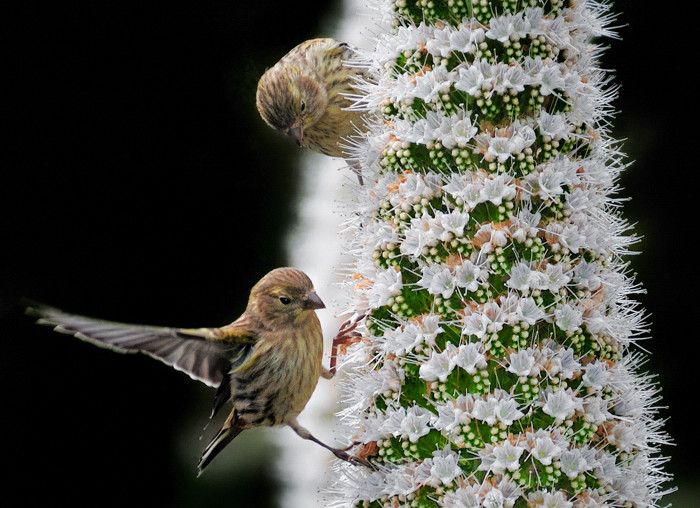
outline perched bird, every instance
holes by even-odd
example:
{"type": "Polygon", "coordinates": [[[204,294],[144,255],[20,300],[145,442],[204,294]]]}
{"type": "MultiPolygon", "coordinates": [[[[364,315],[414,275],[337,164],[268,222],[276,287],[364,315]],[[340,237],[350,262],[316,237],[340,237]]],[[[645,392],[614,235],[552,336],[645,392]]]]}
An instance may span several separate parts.
{"type": "MultiPolygon", "coordinates": [[[[349,45],[329,38],[319,38],[305,41],[294,48],[262,75],[257,86],[256,102],[259,113],[267,124],[294,139],[300,145],[330,156],[347,157],[343,147],[347,139],[363,128],[362,112],[346,110],[352,104],[346,95],[356,93],[354,86],[356,78],[363,73],[361,69],[347,66],[347,61],[356,53],[349,45]]],[[[358,166],[351,163],[351,167],[357,174],[361,185],[362,181],[358,166]]]]}
{"type": "MultiPolygon", "coordinates": [[[[309,400],[320,376],[331,379],[335,372],[335,362],[331,361],[331,370],[322,367],[323,339],[320,323],[315,311],[325,307],[307,274],[293,268],[278,268],[265,275],[251,290],[247,306],[243,314],[231,324],[218,328],[202,328],[190,329],[133,325],[106,321],[70,314],[38,303],[26,309],[28,314],[38,317],[38,323],[53,326],[55,330],[121,353],[144,353],[188,374],[192,378],[217,389],[210,419],[230,400],[233,406],[221,429],[206,447],[198,466],[199,475],[220,451],[243,430],[260,426],[288,425],[302,438],[311,440],[326,448],[343,460],[368,465],[365,461],[321,442],[295,420],[309,400]]],[[[355,328],[356,323],[343,327],[336,340],[341,340],[355,328]]]]}

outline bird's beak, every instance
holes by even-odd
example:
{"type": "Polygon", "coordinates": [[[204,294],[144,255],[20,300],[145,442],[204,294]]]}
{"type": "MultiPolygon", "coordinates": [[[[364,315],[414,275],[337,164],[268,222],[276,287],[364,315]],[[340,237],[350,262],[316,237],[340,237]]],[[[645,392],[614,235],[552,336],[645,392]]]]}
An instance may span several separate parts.
{"type": "Polygon", "coordinates": [[[304,298],[303,305],[304,309],[321,309],[325,308],[325,304],[323,302],[315,292],[311,292],[304,298]]]}
{"type": "Polygon", "coordinates": [[[286,134],[294,139],[298,146],[302,145],[304,135],[303,126],[299,125],[300,124],[296,124],[287,129],[286,134]]]}

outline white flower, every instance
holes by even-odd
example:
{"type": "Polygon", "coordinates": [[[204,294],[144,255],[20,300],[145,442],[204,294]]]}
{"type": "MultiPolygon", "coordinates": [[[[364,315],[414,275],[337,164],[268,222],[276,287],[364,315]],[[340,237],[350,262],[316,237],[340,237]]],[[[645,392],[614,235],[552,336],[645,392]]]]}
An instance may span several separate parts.
{"type": "Polygon", "coordinates": [[[509,365],[507,370],[519,376],[528,376],[533,375],[534,371],[535,359],[532,349],[528,348],[515,352],[510,353],[509,358],[509,365]]]}
{"type": "Polygon", "coordinates": [[[482,506],[485,508],[504,508],[505,499],[503,495],[500,490],[496,488],[491,488],[488,492],[484,497],[482,506]]]}
{"type": "Polygon", "coordinates": [[[615,455],[604,453],[599,453],[596,459],[596,463],[594,466],[594,472],[598,479],[604,484],[613,482],[620,478],[622,472],[616,461],[615,455]]]}
{"type": "Polygon", "coordinates": [[[544,287],[541,289],[546,289],[553,293],[557,293],[559,289],[566,285],[570,281],[570,277],[563,272],[564,269],[561,263],[552,264],[551,263],[546,266],[544,282],[544,287]]]}
{"type": "Polygon", "coordinates": [[[469,220],[469,214],[458,210],[455,210],[447,214],[440,212],[437,216],[444,231],[440,238],[441,240],[446,241],[450,239],[445,233],[450,233],[457,237],[462,237],[464,234],[464,229],[469,220]]]}
{"type": "Polygon", "coordinates": [[[531,84],[531,81],[525,72],[518,66],[514,66],[508,68],[504,76],[505,84],[506,88],[513,90],[519,93],[525,90],[525,85],[531,84]]]}
{"type": "Polygon", "coordinates": [[[450,44],[453,50],[464,53],[471,53],[476,49],[476,45],[484,40],[485,31],[481,28],[471,29],[461,25],[458,30],[451,33],[450,36],[450,44]]]}
{"type": "Polygon", "coordinates": [[[449,269],[445,268],[435,274],[428,289],[429,293],[436,295],[440,295],[446,299],[451,297],[455,289],[455,281],[454,277],[449,269]]]}
{"type": "Polygon", "coordinates": [[[518,302],[517,312],[518,314],[518,319],[532,325],[545,317],[545,312],[538,306],[533,298],[528,297],[526,298],[521,298],[518,302]]]}
{"type": "Polygon", "coordinates": [[[431,286],[433,282],[434,277],[439,273],[447,269],[446,267],[440,264],[429,264],[431,265],[426,265],[421,268],[421,279],[418,280],[417,284],[421,287],[428,290],[431,286]]]}
{"type": "Polygon", "coordinates": [[[455,146],[464,147],[471,141],[478,132],[478,128],[472,124],[470,117],[465,115],[462,109],[458,114],[450,118],[446,131],[440,138],[443,145],[448,149],[454,148],[455,146]]]}
{"type": "Polygon", "coordinates": [[[483,202],[481,195],[481,190],[483,185],[480,181],[475,183],[470,183],[466,185],[460,197],[461,197],[470,209],[472,209],[478,205],[479,203],[483,202]]]}
{"type": "Polygon", "coordinates": [[[574,188],[566,197],[566,205],[572,212],[576,212],[588,209],[594,205],[594,201],[590,199],[595,196],[588,190],[579,188],[574,188]]]}
{"type": "Polygon", "coordinates": [[[426,48],[429,53],[443,57],[447,57],[451,54],[450,29],[446,26],[443,30],[438,29],[434,30],[431,38],[426,41],[426,48]]]}
{"type": "Polygon", "coordinates": [[[385,485],[385,475],[380,472],[373,472],[359,480],[355,494],[359,500],[363,500],[372,501],[382,496],[385,485]]]}
{"type": "Polygon", "coordinates": [[[384,342],[383,345],[384,350],[391,353],[399,355],[410,351],[421,342],[422,337],[419,328],[412,324],[408,324],[403,330],[399,328],[385,331],[383,337],[384,342]]]}
{"type": "Polygon", "coordinates": [[[468,423],[471,419],[471,414],[474,404],[474,397],[468,394],[466,395],[461,395],[456,399],[450,400],[445,404],[438,404],[436,407],[438,413],[437,417],[433,417],[432,423],[436,429],[450,433],[455,431],[459,431],[459,426],[463,424],[468,423]]]}
{"type": "Polygon", "coordinates": [[[532,271],[527,263],[521,261],[511,268],[509,280],[506,285],[511,288],[520,291],[527,291],[532,287],[533,279],[532,271]]]}
{"type": "Polygon", "coordinates": [[[368,298],[370,306],[376,308],[387,304],[389,299],[394,296],[400,294],[402,287],[402,273],[392,267],[378,272],[377,276],[369,292],[368,298]]]}
{"type": "Polygon", "coordinates": [[[488,38],[497,40],[500,42],[504,42],[509,41],[510,37],[514,32],[513,21],[514,16],[510,15],[505,15],[500,17],[495,17],[490,20],[489,27],[485,34],[488,38]]]}
{"type": "Polygon", "coordinates": [[[489,425],[493,425],[497,422],[496,411],[499,401],[494,397],[488,397],[486,400],[482,399],[475,400],[472,416],[477,419],[485,422],[489,425]]]}
{"type": "Polygon", "coordinates": [[[429,359],[420,365],[419,372],[420,378],[430,382],[438,380],[441,382],[445,382],[453,367],[450,360],[451,353],[454,348],[453,344],[449,344],[445,351],[438,353],[433,351],[429,359]]]}
{"type": "Polygon", "coordinates": [[[443,190],[449,194],[456,198],[463,198],[463,194],[465,186],[471,181],[471,177],[465,174],[457,173],[450,174],[448,182],[442,186],[443,190]]]}
{"type": "Polygon", "coordinates": [[[597,276],[597,266],[593,263],[589,263],[584,260],[581,260],[574,269],[573,279],[578,287],[593,291],[599,287],[601,283],[601,279],[597,276]]]}
{"type": "Polygon", "coordinates": [[[586,240],[586,236],[582,234],[578,226],[574,224],[566,225],[559,236],[559,242],[570,251],[576,254],[585,244],[586,240]]]}
{"type": "Polygon", "coordinates": [[[462,331],[462,335],[475,336],[481,340],[486,335],[488,326],[490,322],[489,318],[481,313],[475,312],[465,317],[464,325],[462,331]]]}
{"type": "Polygon", "coordinates": [[[404,241],[400,245],[400,252],[405,255],[414,258],[418,258],[422,253],[424,246],[420,231],[410,228],[406,232],[404,241]]]}
{"type": "MultiPolygon", "coordinates": [[[[403,182],[400,183],[398,192],[398,196],[410,202],[429,194],[429,190],[424,181],[421,175],[415,174],[408,174],[403,182]]],[[[401,204],[398,200],[395,204],[401,204]]]]}
{"type": "Polygon", "coordinates": [[[585,372],[582,378],[583,384],[587,387],[592,388],[595,390],[601,390],[607,384],[609,376],[607,364],[597,360],[595,362],[588,364],[585,368],[585,372]]]}
{"type": "Polygon", "coordinates": [[[539,128],[542,135],[549,136],[550,138],[558,140],[568,135],[571,129],[571,127],[564,116],[559,114],[550,114],[543,110],[538,119],[539,128]]]}
{"type": "Polygon", "coordinates": [[[401,428],[403,420],[406,418],[406,409],[402,407],[395,409],[389,409],[384,415],[383,421],[381,420],[381,416],[377,414],[378,421],[380,424],[378,431],[381,435],[392,435],[396,436],[400,435],[401,428]]]}
{"type": "Polygon", "coordinates": [[[437,417],[432,418],[432,425],[437,429],[445,432],[449,434],[458,429],[461,422],[459,420],[460,412],[455,407],[451,400],[447,404],[436,405],[437,417]]]}
{"type": "Polygon", "coordinates": [[[503,477],[497,486],[504,498],[504,508],[512,508],[516,501],[522,496],[523,492],[521,488],[513,481],[509,478],[503,477]]]}
{"type": "Polygon", "coordinates": [[[494,411],[497,419],[506,425],[511,425],[516,420],[521,418],[525,415],[518,409],[518,405],[514,398],[509,397],[499,400],[494,411]]]}
{"type": "Polygon", "coordinates": [[[474,66],[460,67],[455,85],[456,88],[463,91],[472,96],[481,91],[486,82],[479,66],[473,65],[474,66]]]}
{"type": "Polygon", "coordinates": [[[412,493],[420,486],[412,470],[408,468],[396,468],[387,472],[385,480],[386,488],[383,494],[396,495],[407,495],[412,493]]]}
{"type": "Polygon", "coordinates": [[[380,384],[375,393],[378,394],[388,391],[393,391],[398,392],[401,388],[405,375],[403,370],[395,363],[387,360],[379,371],[372,371],[377,377],[381,384],[380,384]]]}
{"type": "Polygon", "coordinates": [[[501,205],[504,200],[512,200],[516,193],[516,189],[511,177],[507,175],[503,174],[491,179],[486,180],[483,187],[480,192],[483,201],[489,201],[496,205],[501,205]]]}
{"type": "Polygon", "coordinates": [[[399,435],[404,439],[408,439],[411,443],[415,443],[421,437],[431,432],[428,424],[431,418],[432,413],[418,406],[413,406],[407,410],[405,418],[402,420],[399,431],[399,435]]]}
{"type": "Polygon", "coordinates": [[[433,452],[432,466],[430,471],[432,477],[440,481],[444,485],[450,485],[454,479],[462,474],[462,471],[458,464],[458,455],[453,452],[448,445],[442,450],[433,452]]]}
{"type": "Polygon", "coordinates": [[[553,460],[555,460],[561,455],[562,449],[554,443],[550,436],[545,436],[543,437],[537,437],[535,441],[535,446],[531,451],[531,455],[542,464],[546,466],[551,465],[553,460]]]}
{"type": "Polygon", "coordinates": [[[612,417],[608,410],[608,402],[604,400],[600,395],[595,397],[587,397],[584,401],[583,406],[586,419],[596,425],[600,425],[612,417]]]}
{"type": "Polygon", "coordinates": [[[406,233],[406,240],[400,245],[400,250],[402,254],[418,257],[421,255],[424,247],[435,245],[442,232],[442,228],[439,222],[435,218],[424,212],[420,217],[412,218],[411,224],[406,233]]]}
{"type": "Polygon", "coordinates": [[[547,414],[555,418],[556,422],[560,423],[574,414],[577,408],[582,408],[581,401],[574,396],[570,389],[564,390],[562,389],[557,391],[548,393],[546,397],[546,401],[542,409],[547,414]]]}
{"type": "Polygon", "coordinates": [[[561,72],[557,66],[552,65],[544,68],[541,75],[540,88],[540,93],[545,96],[555,93],[556,90],[562,90],[565,84],[564,80],[561,76],[561,72]]]}
{"type": "Polygon", "coordinates": [[[517,126],[517,127],[511,139],[511,153],[515,155],[521,152],[534,143],[536,139],[536,135],[533,129],[526,125],[517,126]]]}
{"type": "Polygon", "coordinates": [[[569,348],[560,348],[557,354],[557,358],[552,360],[558,364],[561,377],[565,379],[570,379],[574,377],[574,373],[580,370],[581,365],[575,357],[573,349],[569,348]]]}
{"type": "Polygon", "coordinates": [[[420,323],[420,337],[421,341],[426,343],[432,347],[435,345],[435,340],[437,336],[444,331],[442,327],[440,327],[440,315],[429,314],[423,316],[420,323]]]}
{"type": "Polygon", "coordinates": [[[443,499],[443,506],[446,508],[478,508],[482,507],[479,495],[479,484],[461,487],[454,491],[447,493],[443,499]]]}
{"type": "Polygon", "coordinates": [[[487,365],[485,356],[482,354],[480,345],[475,343],[470,343],[468,344],[460,345],[456,352],[450,359],[451,368],[458,366],[465,370],[469,375],[474,375],[477,371],[477,369],[484,369],[487,365]]]}
{"type": "Polygon", "coordinates": [[[502,247],[506,245],[508,240],[506,234],[507,230],[499,228],[494,228],[490,222],[481,226],[474,236],[477,238],[482,239],[489,238],[489,240],[483,243],[480,250],[481,255],[491,252],[497,247],[502,247]]]}
{"type": "Polygon", "coordinates": [[[496,159],[502,163],[511,158],[513,153],[513,151],[510,137],[503,137],[497,136],[489,139],[488,148],[485,155],[487,160],[491,160],[496,159]]]}
{"type": "Polygon", "coordinates": [[[528,498],[528,506],[532,506],[535,508],[573,508],[573,503],[569,501],[561,491],[557,491],[552,493],[543,491],[539,491],[531,494],[528,498]]]}
{"type": "Polygon", "coordinates": [[[514,445],[507,441],[499,445],[494,446],[493,453],[495,459],[490,469],[494,472],[502,474],[507,470],[512,472],[519,468],[519,461],[524,449],[523,447],[514,445]]]}
{"type": "Polygon", "coordinates": [[[469,260],[464,260],[455,270],[455,284],[459,287],[473,292],[478,290],[480,284],[484,282],[488,272],[477,266],[469,260]]]}
{"type": "Polygon", "coordinates": [[[582,472],[586,471],[588,468],[587,463],[580,449],[571,449],[573,450],[566,451],[562,453],[560,459],[561,471],[570,479],[574,479],[582,472]]]}
{"type": "Polygon", "coordinates": [[[637,437],[633,431],[632,424],[625,421],[619,421],[614,427],[611,433],[606,436],[609,443],[615,446],[622,451],[627,452],[631,452],[635,447],[637,437]]]}
{"type": "Polygon", "coordinates": [[[435,99],[438,95],[447,91],[452,83],[453,79],[453,75],[447,69],[444,65],[440,65],[424,75],[416,77],[415,95],[426,102],[430,102],[435,99]]]}
{"type": "Polygon", "coordinates": [[[522,209],[517,215],[513,217],[511,227],[511,236],[516,240],[522,242],[526,241],[527,238],[536,236],[538,231],[538,226],[541,219],[541,214],[538,212],[533,213],[526,209],[522,209]]]}
{"type": "Polygon", "coordinates": [[[564,184],[564,174],[555,167],[551,166],[546,166],[542,171],[534,175],[528,179],[533,180],[536,176],[536,187],[541,198],[546,199],[552,199],[564,192],[562,185],[564,184]]]}
{"type": "Polygon", "coordinates": [[[582,311],[568,304],[565,304],[555,310],[554,315],[556,319],[556,325],[564,331],[574,331],[583,323],[583,316],[582,311]]]}

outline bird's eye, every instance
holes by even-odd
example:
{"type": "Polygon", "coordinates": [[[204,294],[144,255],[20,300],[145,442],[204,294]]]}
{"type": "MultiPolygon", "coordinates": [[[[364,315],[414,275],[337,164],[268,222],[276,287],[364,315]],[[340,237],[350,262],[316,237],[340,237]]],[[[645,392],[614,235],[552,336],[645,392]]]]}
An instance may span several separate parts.
{"type": "Polygon", "coordinates": [[[290,303],[291,303],[291,299],[289,297],[285,296],[281,296],[280,295],[279,300],[282,304],[287,305],[290,303]]]}
{"type": "Polygon", "coordinates": [[[301,112],[304,112],[306,108],[306,104],[305,101],[302,100],[301,102],[300,109],[301,112]]]}

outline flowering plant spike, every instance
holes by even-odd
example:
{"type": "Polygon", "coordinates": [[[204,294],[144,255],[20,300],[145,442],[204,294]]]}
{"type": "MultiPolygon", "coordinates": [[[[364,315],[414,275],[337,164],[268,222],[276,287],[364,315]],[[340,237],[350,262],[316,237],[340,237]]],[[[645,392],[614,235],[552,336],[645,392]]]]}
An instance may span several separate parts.
{"type": "Polygon", "coordinates": [[[625,258],[635,238],[620,215],[617,180],[627,163],[608,130],[616,90],[600,66],[598,38],[616,36],[611,26],[615,18],[606,2],[591,0],[383,0],[376,7],[390,27],[377,35],[374,47],[353,64],[367,68],[355,106],[368,112],[368,132],[350,148],[367,181],[349,227],[350,248],[356,259],[350,284],[354,309],[367,314],[362,335],[343,358],[348,378],[342,417],[361,454],[376,466],[374,470],[338,463],[331,493],[334,506],[387,507],[528,507],[571,508],[657,506],[669,480],[658,448],[669,441],[657,416],[659,394],[652,378],[639,372],[645,357],[632,346],[647,333],[645,315],[633,297],[642,290],[634,281],[625,258]]]}

